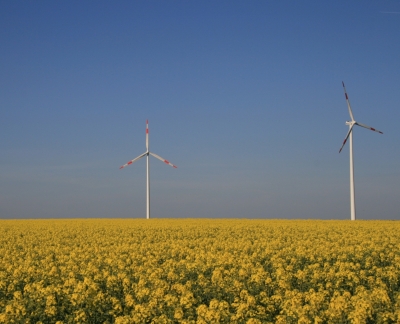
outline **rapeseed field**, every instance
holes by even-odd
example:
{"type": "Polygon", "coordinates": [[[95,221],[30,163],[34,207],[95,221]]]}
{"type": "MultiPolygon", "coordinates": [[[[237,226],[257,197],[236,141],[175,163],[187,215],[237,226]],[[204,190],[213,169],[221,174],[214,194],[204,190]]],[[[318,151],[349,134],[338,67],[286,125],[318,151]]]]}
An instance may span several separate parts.
{"type": "Polygon", "coordinates": [[[400,323],[400,221],[310,221],[288,220],[159,220],[72,219],[68,220],[0,220],[0,323],[255,323],[400,323]]]}

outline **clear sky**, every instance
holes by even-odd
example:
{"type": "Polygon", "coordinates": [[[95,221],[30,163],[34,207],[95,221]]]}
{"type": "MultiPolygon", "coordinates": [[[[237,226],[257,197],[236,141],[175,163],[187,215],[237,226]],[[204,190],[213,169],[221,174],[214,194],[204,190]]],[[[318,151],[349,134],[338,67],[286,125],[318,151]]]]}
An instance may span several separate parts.
{"type": "Polygon", "coordinates": [[[341,82],[345,82],[356,120],[383,131],[383,135],[358,127],[354,131],[355,182],[357,214],[358,219],[400,219],[400,1],[173,1],[0,1],[0,218],[67,218],[72,217],[145,218],[145,158],[120,171],[120,166],[145,151],[145,121],[150,120],[150,150],[177,165],[176,170],[151,157],[151,217],[349,219],[349,147],[338,153],[348,129],[345,122],[349,117],[341,82]]]}

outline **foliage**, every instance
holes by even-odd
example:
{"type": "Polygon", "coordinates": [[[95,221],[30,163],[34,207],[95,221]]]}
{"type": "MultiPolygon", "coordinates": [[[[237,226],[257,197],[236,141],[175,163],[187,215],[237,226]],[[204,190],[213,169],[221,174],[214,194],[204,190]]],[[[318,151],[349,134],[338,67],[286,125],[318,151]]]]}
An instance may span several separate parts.
{"type": "Polygon", "coordinates": [[[0,220],[0,323],[264,323],[400,323],[400,223],[392,221],[358,221],[206,220],[124,220],[77,219],[73,220],[0,220]]]}

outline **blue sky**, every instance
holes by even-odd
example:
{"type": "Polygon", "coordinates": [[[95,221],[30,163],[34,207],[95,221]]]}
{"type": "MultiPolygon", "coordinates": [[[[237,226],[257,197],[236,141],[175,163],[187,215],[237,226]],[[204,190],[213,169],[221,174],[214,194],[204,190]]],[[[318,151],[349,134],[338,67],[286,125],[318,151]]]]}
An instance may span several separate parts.
{"type": "Polygon", "coordinates": [[[175,170],[155,159],[151,158],[151,217],[349,219],[349,147],[337,153],[348,129],[344,122],[349,119],[341,82],[345,82],[356,120],[384,131],[382,135],[358,127],[354,132],[355,181],[357,214],[358,219],[400,219],[400,129],[398,125],[400,118],[400,1],[152,1],[0,1],[0,218],[63,218],[74,217],[145,218],[145,158],[120,171],[118,167],[145,151],[145,120],[150,120],[150,150],[177,165],[175,170]]]}

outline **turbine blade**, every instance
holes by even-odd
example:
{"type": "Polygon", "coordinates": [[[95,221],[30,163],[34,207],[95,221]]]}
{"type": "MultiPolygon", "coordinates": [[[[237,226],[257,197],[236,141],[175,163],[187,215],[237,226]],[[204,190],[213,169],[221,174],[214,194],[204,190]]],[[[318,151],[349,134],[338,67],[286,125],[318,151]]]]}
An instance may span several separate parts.
{"type": "Polygon", "coordinates": [[[164,159],[156,154],[150,152],[151,155],[165,163],[175,168],[176,168],[178,167],[174,165],[167,160],[164,159]]]}
{"type": "Polygon", "coordinates": [[[120,169],[121,169],[129,165],[143,157],[146,156],[147,152],[145,153],[144,153],[130,161],[120,167],[120,169]]]}
{"type": "Polygon", "coordinates": [[[346,100],[350,116],[352,120],[353,122],[354,120],[354,119],[350,104],[347,93],[343,80],[342,83],[344,90],[346,100]]]}
{"type": "Polygon", "coordinates": [[[359,125],[360,126],[368,129],[379,133],[382,134],[384,133],[372,127],[356,122],[355,124],[359,125]]]}
{"type": "Polygon", "coordinates": [[[148,152],[149,148],[149,140],[148,136],[149,138],[149,133],[148,120],[146,120],[146,149],[148,152]]]}
{"type": "Polygon", "coordinates": [[[354,125],[352,125],[349,130],[345,138],[341,147],[339,151],[339,153],[341,152],[350,134],[352,130],[354,125]]]}

